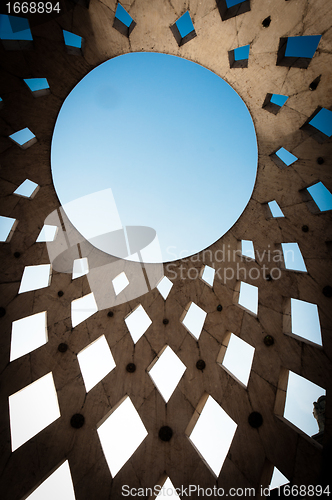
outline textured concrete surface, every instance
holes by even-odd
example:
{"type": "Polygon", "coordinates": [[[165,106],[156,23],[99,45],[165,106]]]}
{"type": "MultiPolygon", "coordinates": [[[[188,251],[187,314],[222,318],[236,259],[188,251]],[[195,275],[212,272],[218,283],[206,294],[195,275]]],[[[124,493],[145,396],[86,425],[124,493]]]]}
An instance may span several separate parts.
{"type": "MultiPolygon", "coordinates": [[[[319,106],[332,109],[331,52],[332,48],[331,5],[327,0],[250,0],[250,11],[223,21],[215,0],[135,0],[122,2],[136,23],[128,39],[113,27],[116,0],[91,0],[88,8],[78,4],[56,19],[32,27],[33,50],[7,50],[0,44],[0,95],[4,101],[1,111],[0,163],[1,215],[19,220],[10,242],[1,244],[1,305],[7,312],[1,319],[0,354],[1,387],[0,440],[1,497],[7,500],[20,500],[43,480],[65,459],[69,460],[77,500],[121,498],[121,486],[154,487],[166,472],[175,486],[198,484],[203,487],[258,487],[269,482],[274,464],[295,485],[327,482],[331,458],[332,436],[331,365],[332,350],[331,335],[332,299],[323,295],[322,289],[331,283],[331,254],[326,243],[332,241],[331,213],[311,213],[300,191],[320,180],[332,191],[331,164],[331,138],[320,144],[301,127],[319,106]],[[50,164],[50,148],[54,124],[64,99],[77,83],[93,68],[112,57],[135,51],[152,51],[177,55],[201,64],[227,81],[239,94],[248,106],[256,128],[259,152],[258,175],[252,198],[241,217],[228,233],[210,247],[212,254],[226,247],[236,251],[240,239],[252,240],[257,251],[273,250],[284,242],[298,242],[307,267],[307,273],[282,270],[280,280],[244,280],[259,287],[259,305],[257,318],[242,309],[234,301],[237,278],[224,282],[217,275],[212,289],[200,280],[180,279],[164,267],[174,286],[165,302],[156,288],[139,298],[113,308],[113,318],[103,309],[72,330],[70,314],[71,301],[90,293],[87,276],[72,280],[70,275],[53,271],[50,287],[17,295],[24,266],[50,263],[45,243],[35,243],[45,218],[60,205],[52,183],[50,164]],[[14,452],[11,451],[8,397],[52,370],[59,400],[61,417],[14,452]],[[210,394],[239,426],[218,479],[213,476],[185,435],[185,431],[204,392],[210,394]],[[290,370],[327,389],[326,429],[322,448],[281,417],[283,409],[275,411],[278,387],[282,392],[284,371],[290,370]],[[129,395],[148,432],[148,436],[120,472],[112,480],[96,430],[98,423],[125,394],[129,395]],[[322,330],[323,350],[283,334],[283,317],[290,297],[318,304],[322,330]],[[45,310],[48,318],[48,343],[9,364],[11,322],[45,310]],[[106,337],[118,366],[87,394],[77,360],[77,353],[102,334],[106,337]],[[216,362],[223,341],[230,331],[256,348],[248,388],[243,388],[216,362]],[[188,368],[166,406],[146,370],[165,343],[170,346],[188,368]],[[307,69],[276,66],[280,37],[322,34],[318,48],[307,69]],[[145,335],[134,345],[123,318],[141,302],[153,322],[145,335]],[[180,317],[191,300],[208,313],[199,341],[195,340],[180,323],[180,317]],[[170,28],[186,10],[190,12],[197,36],[179,48],[170,28]],[[229,68],[228,51],[250,43],[248,68],[229,68]],[[20,149],[7,136],[27,126],[37,136],[37,143],[25,150],[20,149]],[[81,36],[85,40],[83,55],[68,54],[63,40],[62,28],[81,36]],[[50,95],[35,98],[22,79],[46,76],[50,86],[50,95]],[[281,170],[269,156],[280,147],[284,147],[298,157],[298,162],[281,170]],[[290,98],[276,115],[262,107],[268,93],[286,94],[290,98]],[[17,197],[12,192],[27,178],[39,184],[40,188],[33,200],[17,197]],[[266,203],[275,199],[286,216],[282,219],[266,218],[266,203]],[[249,426],[248,415],[254,411],[261,413],[264,423],[257,430],[249,426]],[[173,438],[168,442],[161,441],[157,434],[163,424],[173,428],[173,438]],[[73,429],[69,422],[74,413],[84,414],[86,424],[80,429],[73,429]],[[268,347],[262,342],[266,334],[274,336],[274,345],[268,347]],[[316,91],[309,90],[309,84],[321,74],[321,79],[316,91]],[[57,348],[60,341],[69,344],[68,352],[60,353],[57,348]],[[131,361],[137,365],[136,373],[128,373],[125,366],[131,361]],[[202,372],[195,367],[198,359],[205,360],[206,367],[202,372]],[[268,28],[262,27],[262,21],[270,15],[272,20],[268,28]],[[317,163],[317,157],[325,158],[322,166],[317,163]],[[305,234],[301,229],[304,224],[310,228],[305,234]]],[[[266,256],[262,262],[216,262],[201,251],[193,262],[177,262],[171,270],[214,264],[222,270],[241,264],[240,281],[252,267],[271,266],[266,256]]]]}

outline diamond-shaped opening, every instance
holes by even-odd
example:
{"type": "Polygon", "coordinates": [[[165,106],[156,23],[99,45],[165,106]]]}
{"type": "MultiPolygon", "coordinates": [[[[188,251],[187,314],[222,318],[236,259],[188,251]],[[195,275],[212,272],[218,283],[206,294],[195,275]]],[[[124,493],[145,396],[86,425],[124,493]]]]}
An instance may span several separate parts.
{"type": "Polygon", "coordinates": [[[262,107],[266,110],[276,115],[280,110],[283,105],[285,104],[288,99],[288,96],[283,95],[279,94],[274,94],[268,93],[265,99],[262,107]]]}
{"type": "Polygon", "coordinates": [[[97,429],[99,437],[106,460],[113,478],[130,458],[148,434],[148,433],[138,413],[130,399],[129,396],[125,396],[102,420],[97,429]]]}
{"type": "Polygon", "coordinates": [[[272,490],[280,487],[290,482],[289,481],[277,468],[278,467],[274,467],[271,480],[269,487],[270,490],[272,490]]]}
{"type": "Polygon", "coordinates": [[[320,212],[325,211],[332,210],[332,194],[325,186],[322,182],[319,182],[307,188],[307,190],[317,206],[320,212]]]}
{"type": "Polygon", "coordinates": [[[33,198],[36,194],[38,192],[39,188],[38,184],[28,179],[26,179],[13,193],[13,194],[24,197],[29,198],[33,198]]]}
{"type": "Polygon", "coordinates": [[[244,13],[250,10],[250,0],[217,0],[217,6],[220,14],[223,21],[244,13]]]}
{"type": "Polygon", "coordinates": [[[32,36],[28,20],[20,17],[0,14],[0,38],[5,49],[8,50],[21,50],[30,49],[33,47],[32,36]]]}
{"type": "Polygon", "coordinates": [[[28,79],[24,79],[24,81],[31,91],[33,96],[36,97],[42,97],[40,96],[48,95],[50,92],[49,86],[48,82],[46,78],[30,78],[28,79]]]}
{"type": "Polygon", "coordinates": [[[181,46],[188,42],[197,36],[191,17],[187,10],[170,28],[179,46],[181,46]]]}
{"type": "MultiPolygon", "coordinates": [[[[174,486],[169,477],[167,477],[165,473],[163,477],[160,481],[159,481],[157,485],[155,485],[155,489],[154,494],[158,493],[156,497],[157,498],[164,498],[179,499],[181,498],[178,494],[175,487],[174,486]]],[[[149,498],[149,500],[153,500],[154,496],[149,498]]]]}
{"type": "Polygon", "coordinates": [[[255,350],[252,346],[232,333],[229,333],[224,340],[220,352],[218,356],[217,361],[233,378],[243,386],[247,387],[255,350]]]}
{"type": "Polygon", "coordinates": [[[244,256],[254,260],[255,258],[255,254],[253,242],[250,240],[241,240],[241,254],[244,256]]]}
{"type": "Polygon", "coordinates": [[[71,302],[71,313],[72,327],[74,327],[81,323],[98,311],[98,308],[95,299],[94,295],[95,294],[91,293],[83,297],[77,299],[71,302]]]}
{"type": "Polygon", "coordinates": [[[11,433],[12,451],[14,451],[53,422],[60,417],[60,413],[57,396],[52,373],[51,372],[19,391],[9,397],[9,408],[11,433]]]}
{"type": "Polygon", "coordinates": [[[307,68],[311,60],[314,55],[322,35],[312,35],[310,36],[306,36],[284,37],[280,39],[277,60],[277,65],[283,66],[303,68],[307,68]]]}
{"type": "Polygon", "coordinates": [[[185,432],[191,442],[205,463],[216,477],[218,477],[232,442],[237,426],[237,425],[213,398],[206,393],[200,401],[192,418],[185,432]]]}
{"type": "Polygon", "coordinates": [[[299,271],[303,272],[307,272],[307,271],[303,257],[299,247],[298,243],[294,242],[295,243],[281,243],[282,251],[283,252],[284,268],[287,270],[299,271]]]}
{"type": "Polygon", "coordinates": [[[238,305],[247,311],[257,315],[258,309],[258,287],[249,284],[244,282],[240,282],[239,294],[238,294],[238,305]]]}
{"type": "Polygon", "coordinates": [[[87,274],[88,274],[89,271],[88,260],[87,258],[82,258],[80,259],[75,259],[73,263],[73,266],[72,279],[75,279],[87,274]]]}
{"type": "Polygon", "coordinates": [[[322,340],[318,308],[316,304],[311,303],[297,299],[292,298],[286,302],[284,316],[284,333],[306,342],[314,344],[316,346],[322,346],[322,340]]]}
{"type": "Polygon", "coordinates": [[[273,201],[267,203],[269,209],[270,215],[271,216],[267,218],[275,218],[284,217],[284,215],[278,204],[274,199],[273,201]]]}
{"type": "Polygon", "coordinates": [[[155,385],[166,403],[167,403],[173,393],[184,373],[187,367],[183,363],[169,346],[165,346],[160,352],[155,360],[150,365],[147,370],[155,385]]]}
{"type": "Polygon", "coordinates": [[[50,283],[51,277],[51,264],[43,264],[45,265],[26,266],[23,273],[20,286],[18,293],[22,293],[43,288],[48,287],[50,283]]]}
{"type": "Polygon", "coordinates": [[[114,289],[115,295],[119,295],[129,284],[129,281],[125,273],[123,272],[121,272],[117,277],[112,280],[113,287],[114,289]]]}
{"type": "Polygon", "coordinates": [[[12,325],[11,348],[10,355],[10,362],[34,350],[47,343],[48,339],[47,330],[47,315],[45,311],[21,319],[13,322],[12,325]]]}
{"type": "Polygon", "coordinates": [[[246,68],[248,67],[248,63],[249,55],[250,45],[244,45],[246,46],[239,47],[232,50],[228,52],[230,67],[233,68],[246,68]]]}
{"type": "Polygon", "coordinates": [[[37,140],[35,136],[30,130],[28,127],[25,128],[10,135],[9,138],[22,149],[26,149],[33,145],[33,144],[37,142],[37,140]]]}
{"type": "Polygon", "coordinates": [[[166,300],[170,292],[172,287],[173,287],[173,284],[165,275],[159,282],[157,285],[157,288],[160,293],[164,299],[165,300],[166,300]]]}
{"type": "Polygon", "coordinates": [[[118,3],[115,15],[113,26],[118,31],[123,35],[129,38],[130,35],[136,25],[136,23],[129,14],[120,3],[118,3]]]}
{"type": "Polygon", "coordinates": [[[301,129],[308,133],[311,136],[319,143],[324,143],[328,138],[332,136],[332,111],[325,108],[319,106],[315,111],[306,121],[302,126],[301,129]]]}
{"type": "Polygon", "coordinates": [[[298,158],[294,155],[285,149],[285,148],[282,147],[270,155],[271,158],[278,167],[282,169],[293,164],[294,162],[298,160],[298,158]]]}
{"type": "Polygon", "coordinates": [[[215,274],[215,269],[209,266],[205,265],[202,269],[200,273],[200,279],[212,288],[213,286],[215,274]]]}
{"type": "Polygon", "coordinates": [[[9,242],[11,239],[13,235],[18,222],[17,220],[9,217],[1,216],[0,217],[0,241],[3,242],[9,242]]]}
{"type": "MultiPolygon", "coordinates": [[[[317,402],[318,399],[326,394],[326,390],[303,377],[291,371],[285,371],[286,375],[284,383],[286,384],[286,398],[280,415],[290,422],[303,432],[309,436],[317,434],[319,430],[317,421],[313,415],[313,402],[317,402]]],[[[277,398],[281,398],[279,390],[277,398]]],[[[279,383],[279,389],[280,389],[280,381],[279,383]]]]}
{"type": "Polygon", "coordinates": [[[116,365],[107,341],[104,335],[103,335],[93,342],[77,354],[77,356],[82,374],[87,393],[117,366],[116,365]]]}
{"type": "Polygon", "coordinates": [[[142,305],[139,305],[125,318],[125,322],[132,338],[133,342],[136,344],[139,339],[140,339],[150,326],[152,322],[142,305]]]}
{"type": "Polygon", "coordinates": [[[81,37],[71,32],[64,30],[63,29],[63,34],[66,48],[67,52],[72,55],[83,55],[84,39],[81,37]]]}
{"type": "Polygon", "coordinates": [[[44,225],[39,234],[36,240],[36,242],[50,242],[54,241],[58,230],[57,226],[48,225],[44,225]]]}
{"type": "Polygon", "coordinates": [[[68,500],[75,500],[75,496],[71,474],[68,459],[63,464],[58,467],[53,473],[36,488],[33,491],[28,497],[23,497],[27,500],[39,500],[50,499],[54,498],[68,500]]]}
{"type": "Polygon", "coordinates": [[[183,325],[194,338],[198,340],[202,331],[206,317],[207,313],[194,303],[194,302],[190,302],[187,306],[185,310],[180,319],[180,320],[183,325]]]}

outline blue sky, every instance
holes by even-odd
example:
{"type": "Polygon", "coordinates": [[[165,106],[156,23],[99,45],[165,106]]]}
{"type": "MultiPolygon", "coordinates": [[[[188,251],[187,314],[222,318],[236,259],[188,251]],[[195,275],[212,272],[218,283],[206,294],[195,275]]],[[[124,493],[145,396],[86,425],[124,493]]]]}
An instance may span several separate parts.
{"type": "Polygon", "coordinates": [[[152,53],[134,53],[115,58],[96,68],[77,85],[66,100],[60,112],[53,137],[51,163],[56,190],[62,204],[110,187],[123,225],[141,225],[155,228],[162,249],[164,262],[191,255],[207,247],[222,236],[235,222],[249,201],[255,181],[257,165],[257,144],[252,120],[244,103],[233,89],[219,77],[195,63],[174,56],[152,53]]]}

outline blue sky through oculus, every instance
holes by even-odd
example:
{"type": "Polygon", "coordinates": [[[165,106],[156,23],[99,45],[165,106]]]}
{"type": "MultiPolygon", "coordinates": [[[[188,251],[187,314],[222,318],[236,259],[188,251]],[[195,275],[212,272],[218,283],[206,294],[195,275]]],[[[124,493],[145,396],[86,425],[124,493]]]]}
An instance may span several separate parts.
{"type": "Polygon", "coordinates": [[[207,247],[220,238],[236,221],[249,201],[255,181],[257,168],[257,143],[252,119],[243,101],[233,89],[217,75],[194,63],[174,56],[154,53],[131,53],[109,60],[92,71],[74,88],[65,101],[59,114],[52,141],[51,165],[55,188],[62,204],[111,187],[122,226],[149,226],[157,231],[164,262],[191,255],[207,247]]]}

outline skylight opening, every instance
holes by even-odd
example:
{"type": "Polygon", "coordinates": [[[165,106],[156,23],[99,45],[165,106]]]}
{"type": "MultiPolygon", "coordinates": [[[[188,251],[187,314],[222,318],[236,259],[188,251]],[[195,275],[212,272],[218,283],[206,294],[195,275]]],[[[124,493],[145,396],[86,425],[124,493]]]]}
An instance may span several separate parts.
{"type": "Polygon", "coordinates": [[[0,241],[3,242],[9,242],[11,239],[17,226],[18,222],[17,220],[9,217],[1,216],[0,217],[0,241]]]}
{"type": "Polygon", "coordinates": [[[325,211],[332,210],[332,195],[330,191],[326,188],[322,182],[319,182],[315,184],[307,188],[307,189],[320,211],[325,211]]]}
{"type": "Polygon", "coordinates": [[[32,49],[32,40],[33,40],[28,20],[24,18],[19,17],[0,14],[0,38],[5,49],[8,50],[17,50],[32,49]]]}
{"type": "Polygon", "coordinates": [[[76,499],[74,491],[73,483],[68,460],[67,460],[61,465],[26,498],[26,500],[38,500],[53,499],[74,500],[76,499]]]}
{"type": "Polygon", "coordinates": [[[228,52],[230,65],[231,68],[247,68],[248,66],[248,61],[249,55],[250,45],[246,45],[246,46],[239,47],[232,50],[228,52]]]}
{"type": "Polygon", "coordinates": [[[249,240],[241,240],[241,251],[242,255],[249,258],[254,260],[255,258],[255,254],[253,242],[249,240]]]}
{"type": "Polygon", "coordinates": [[[279,168],[284,168],[291,165],[296,161],[299,159],[294,155],[282,147],[273,154],[272,153],[271,157],[279,168]]]}
{"type": "Polygon", "coordinates": [[[218,478],[234,437],[237,425],[211,396],[205,395],[201,400],[186,430],[186,434],[200,456],[216,478],[218,478]]]}
{"type": "Polygon", "coordinates": [[[250,10],[250,0],[218,0],[217,5],[220,14],[223,21],[244,13],[250,10]]]}
{"type": "Polygon", "coordinates": [[[73,328],[84,321],[90,317],[98,311],[98,307],[95,300],[94,293],[89,293],[91,294],[86,295],[71,302],[71,314],[72,326],[73,328]]]}
{"type": "Polygon", "coordinates": [[[97,430],[105,457],[113,479],[119,471],[131,457],[139,446],[145,439],[148,433],[136,409],[128,396],[125,396],[111,411],[102,421],[97,430]]]}
{"type": "Polygon", "coordinates": [[[19,391],[9,397],[9,406],[12,452],[14,451],[53,422],[60,417],[60,413],[57,396],[52,373],[51,372],[19,391]]]}
{"type": "Polygon", "coordinates": [[[205,265],[202,269],[200,273],[200,277],[203,282],[204,282],[212,288],[213,286],[215,274],[215,269],[209,266],[205,265]]]}
{"type": "Polygon", "coordinates": [[[184,364],[169,346],[165,346],[160,352],[148,368],[147,371],[164,400],[166,404],[172,395],[184,373],[187,367],[184,364]]]}
{"type": "Polygon", "coordinates": [[[244,387],[247,387],[255,350],[252,346],[232,333],[229,334],[224,342],[219,354],[217,361],[232,377],[244,387]]]}
{"type": "Polygon", "coordinates": [[[48,225],[44,225],[39,234],[36,240],[37,243],[42,242],[51,242],[55,240],[58,231],[58,227],[56,226],[48,225]]]}
{"type": "Polygon", "coordinates": [[[77,356],[84,382],[87,393],[117,366],[116,365],[107,341],[104,335],[103,335],[79,352],[77,356]]]}
{"type": "Polygon", "coordinates": [[[324,134],[328,137],[332,137],[332,111],[329,110],[325,108],[321,108],[319,112],[309,121],[309,124],[324,134]]]}
{"type": "Polygon", "coordinates": [[[289,371],[285,407],[283,417],[309,436],[315,435],[318,431],[318,425],[313,415],[313,402],[317,401],[319,397],[326,394],[326,390],[301,376],[289,371]]]}
{"type": "Polygon", "coordinates": [[[266,96],[262,107],[266,110],[276,115],[277,114],[288,99],[288,96],[283,95],[279,94],[274,94],[268,93],[266,96]]]}
{"type": "Polygon", "coordinates": [[[39,289],[44,288],[49,286],[51,278],[51,264],[43,264],[45,265],[26,266],[23,273],[20,286],[18,293],[22,293],[39,289]]]}
{"type": "Polygon", "coordinates": [[[48,340],[47,329],[47,313],[45,311],[14,321],[12,324],[10,359],[11,362],[32,351],[46,344],[48,340]]]}
{"type": "Polygon", "coordinates": [[[313,35],[311,36],[306,36],[284,37],[280,39],[277,60],[277,65],[292,67],[307,68],[311,60],[314,55],[322,35],[313,35]]]}
{"type": "Polygon", "coordinates": [[[27,149],[28,148],[37,142],[37,138],[35,136],[29,129],[30,128],[25,128],[21,130],[10,135],[9,138],[16,144],[23,149],[27,149]]]}
{"type": "Polygon", "coordinates": [[[129,37],[136,25],[136,23],[129,14],[120,3],[118,3],[115,15],[113,26],[118,31],[122,34],[127,37],[129,37]]]}
{"type": "Polygon", "coordinates": [[[180,320],[183,325],[192,336],[197,340],[198,340],[201,334],[207,314],[207,313],[198,306],[193,302],[189,303],[180,320]]]}
{"type": "Polygon", "coordinates": [[[307,272],[307,271],[303,257],[299,247],[298,243],[282,243],[281,245],[282,249],[285,268],[287,270],[299,271],[303,272],[307,272]]]}
{"type": "Polygon", "coordinates": [[[112,280],[113,287],[114,289],[115,295],[119,295],[129,284],[129,281],[125,273],[123,272],[122,271],[117,277],[112,280]]]}
{"type": "Polygon", "coordinates": [[[188,11],[187,11],[171,26],[171,30],[179,46],[181,46],[188,42],[197,36],[191,17],[188,11]]]}
{"type": "Polygon", "coordinates": [[[63,30],[63,33],[65,45],[68,53],[72,55],[82,55],[83,53],[83,48],[84,42],[83,38],[78,35],[75,34],[65,30],[63,30]]]}
{"type": "Polygon", "coordinates": [[[46,78],[30,78],[28,79],[24,79],[24,81],[31,91],[34,97],[40,97],[45,95],[49,95],[50,91],[48,82],[46,78]]]}
{"type": "Polygon", "coordinates": [[[240,285],[240,289],[238,303],[241,307],[257,316],[258,310],[258,287],[249,284],[241,281],[240,285]]]}
{"type": "Polygon", "coordinates": [[[139,339],[143,336],[152,323],[152,322],[142,305],[139,305],[125,318],[125,322],[132,338],[133,342],[136,344],[139,339]]]}
{"type": "Polygon", "coordinates": [[[166,300],[173,286],[173,284],[165,275],[159,282],[157,285],[157,288],[160,293],[164,299],[165,300],[166,300]]]}
{"type": "Polygon", "coordinates": [[[271,490],[278,488],[290,482],[289,481],[276,467],[274,467],[272,476],[269,488],[271,490]]]}
{"type": "Polygon", "coordinates": [[[272,218],[275,218],[284,217],[284,215],[278,204],[278,203],[274,200],[270,202],[268,202],[268,207],[270,211],[272,218]]]}
{"type": "Polygon", "coordinates": [[[39,185],[32,181],[28,179],[26,179],[13,193],[13,194],[24,197],[33,199],[37,193],[39,189],[39,185]]]}
{"type": "Polygon", "coordinates": [[[320,323],[317,305],[297,299],[291,298],[291,332],[287,331],[285,333],[292,335],[301,340],[310,342],[318,346],[322,346],[322,341],[320,323]]]}
{"type": "Polygon", "coordinates": [[[88,259],[86,258],[82,258],[80,259],[75,259],[73,263],[73,266],[72,279],[75,279],[87,274],[88,274],[89,270],[88,259]]]}

